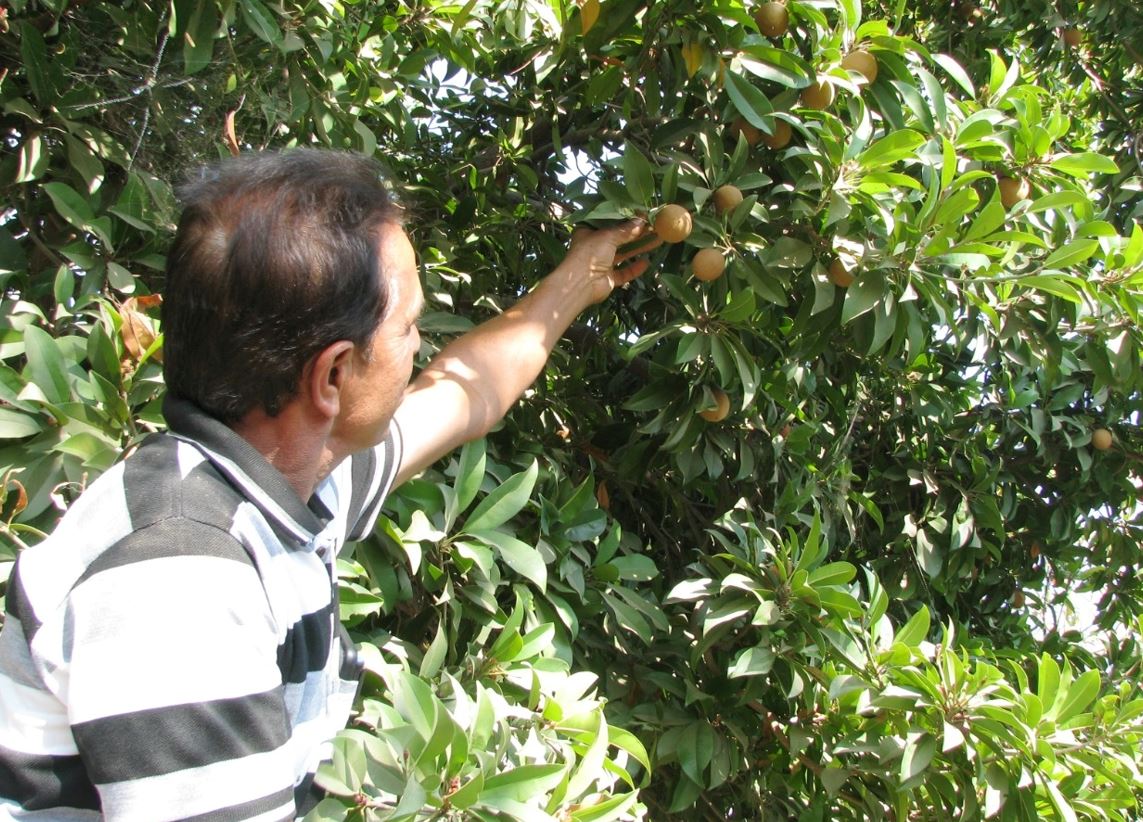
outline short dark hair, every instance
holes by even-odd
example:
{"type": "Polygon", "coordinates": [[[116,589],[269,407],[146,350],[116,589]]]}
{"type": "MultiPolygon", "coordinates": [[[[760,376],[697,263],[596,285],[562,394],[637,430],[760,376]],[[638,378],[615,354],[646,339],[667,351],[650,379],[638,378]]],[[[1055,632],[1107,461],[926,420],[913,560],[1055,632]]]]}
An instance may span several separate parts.
{"type": "Polygon", "coordinates": [[[359,154],[310,149],[246,154],[204,167],[178,190],[183,209],[167,262],[163,305],[164,371],[168,391],[230,424],[258,407],[273,417],[296,392],[306,363],[325,347],[343,338],[365,347],[380,322],[388,297],[385,272],[378,276],[378,235],[383,223],[401,224],[401,211],[385,186],[379,164],[359,154]]]}

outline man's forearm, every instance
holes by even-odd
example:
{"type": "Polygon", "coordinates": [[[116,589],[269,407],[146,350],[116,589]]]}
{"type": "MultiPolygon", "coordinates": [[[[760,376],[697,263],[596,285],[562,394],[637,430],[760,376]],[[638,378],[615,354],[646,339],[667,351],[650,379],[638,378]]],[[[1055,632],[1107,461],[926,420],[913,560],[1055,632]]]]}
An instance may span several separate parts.
{"type": "Polygon", "coordinates": [[[483,323],[446,346],[413,382],[413,391],[445,381],[452,382],[465,395],[469,418],[461,442],[483,435],[504,416],[519,397],[538,377],[558,340],[574,320],[590,304],[582,293],[576,294],[577,283],[562,268],[558,268],[531,292],[501,314],[483,323]]]}

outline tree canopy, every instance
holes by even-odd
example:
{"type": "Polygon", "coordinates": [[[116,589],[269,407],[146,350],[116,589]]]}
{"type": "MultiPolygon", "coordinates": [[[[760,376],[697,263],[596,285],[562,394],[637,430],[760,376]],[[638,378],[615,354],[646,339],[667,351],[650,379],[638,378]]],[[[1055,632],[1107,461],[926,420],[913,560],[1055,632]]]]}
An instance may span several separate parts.
{"type": "Polygon", "coordinates": [[[424,272],[423,361],[450,337],[504,308],[561,259],[571,228],[685,208],[691,232],[655,253],[653,269],[572,327],[540,380],[499,428],[396,491],[375,534],[339,561],[342,618],[369,659],[359,715],[338,740],[315,819],[868,819],[1132,819],[1140,814],[1143,591],[1140,580],[1143,347],[1143,11],[1119,0],[789,1],[785,3],[491,0],[460,3],[268,0],[10,0],[0,8],[0,581],[23,546],[40,541],[86,484],[161,426],[163,259],[176,213],[172,186],[197,163],[238,152],[308,144],[377,154],[391,171],[424,272]],[[1094,604],[1089,624],[1068,616],[1084,601],[1094,604]]]}

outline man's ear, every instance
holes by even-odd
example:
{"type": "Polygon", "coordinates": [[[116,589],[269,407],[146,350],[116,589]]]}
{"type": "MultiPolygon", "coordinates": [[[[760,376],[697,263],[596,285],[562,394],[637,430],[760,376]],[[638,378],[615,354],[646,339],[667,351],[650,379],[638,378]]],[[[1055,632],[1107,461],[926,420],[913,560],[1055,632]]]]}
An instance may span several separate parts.
{"type": "Polygon", "coordinates": [[[316,354],[311,360],[303,378],[311,404],[320,415],[329,419],[336,417],[340,411],[341,395],[352,375],[354,366],[355,344],[347,340],[341,340],[331,344],[316,354]]]}

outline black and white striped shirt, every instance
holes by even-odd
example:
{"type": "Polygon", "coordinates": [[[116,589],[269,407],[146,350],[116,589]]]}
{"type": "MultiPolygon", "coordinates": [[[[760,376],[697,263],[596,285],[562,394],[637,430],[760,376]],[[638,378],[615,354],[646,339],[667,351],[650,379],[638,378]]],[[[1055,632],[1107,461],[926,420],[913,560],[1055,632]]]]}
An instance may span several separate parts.
{"type": "Polygon", "coordinates": [[[354,650],[339,623],[333,563],[342,545],[369,533],[400,464],[400,437],[394,424],[385,442],[338,465],[304,505],[282,475],[235,432],[188,404],[168,398],[165,408],[170,433],[150,437],[134,455],[101,476],[73,505],[49,539],[21,553],[10,581],[0,643],[0,819],[133,820],[278,820],[292,818],[333,735],[346,724],[360,671],[354,650]]]}

